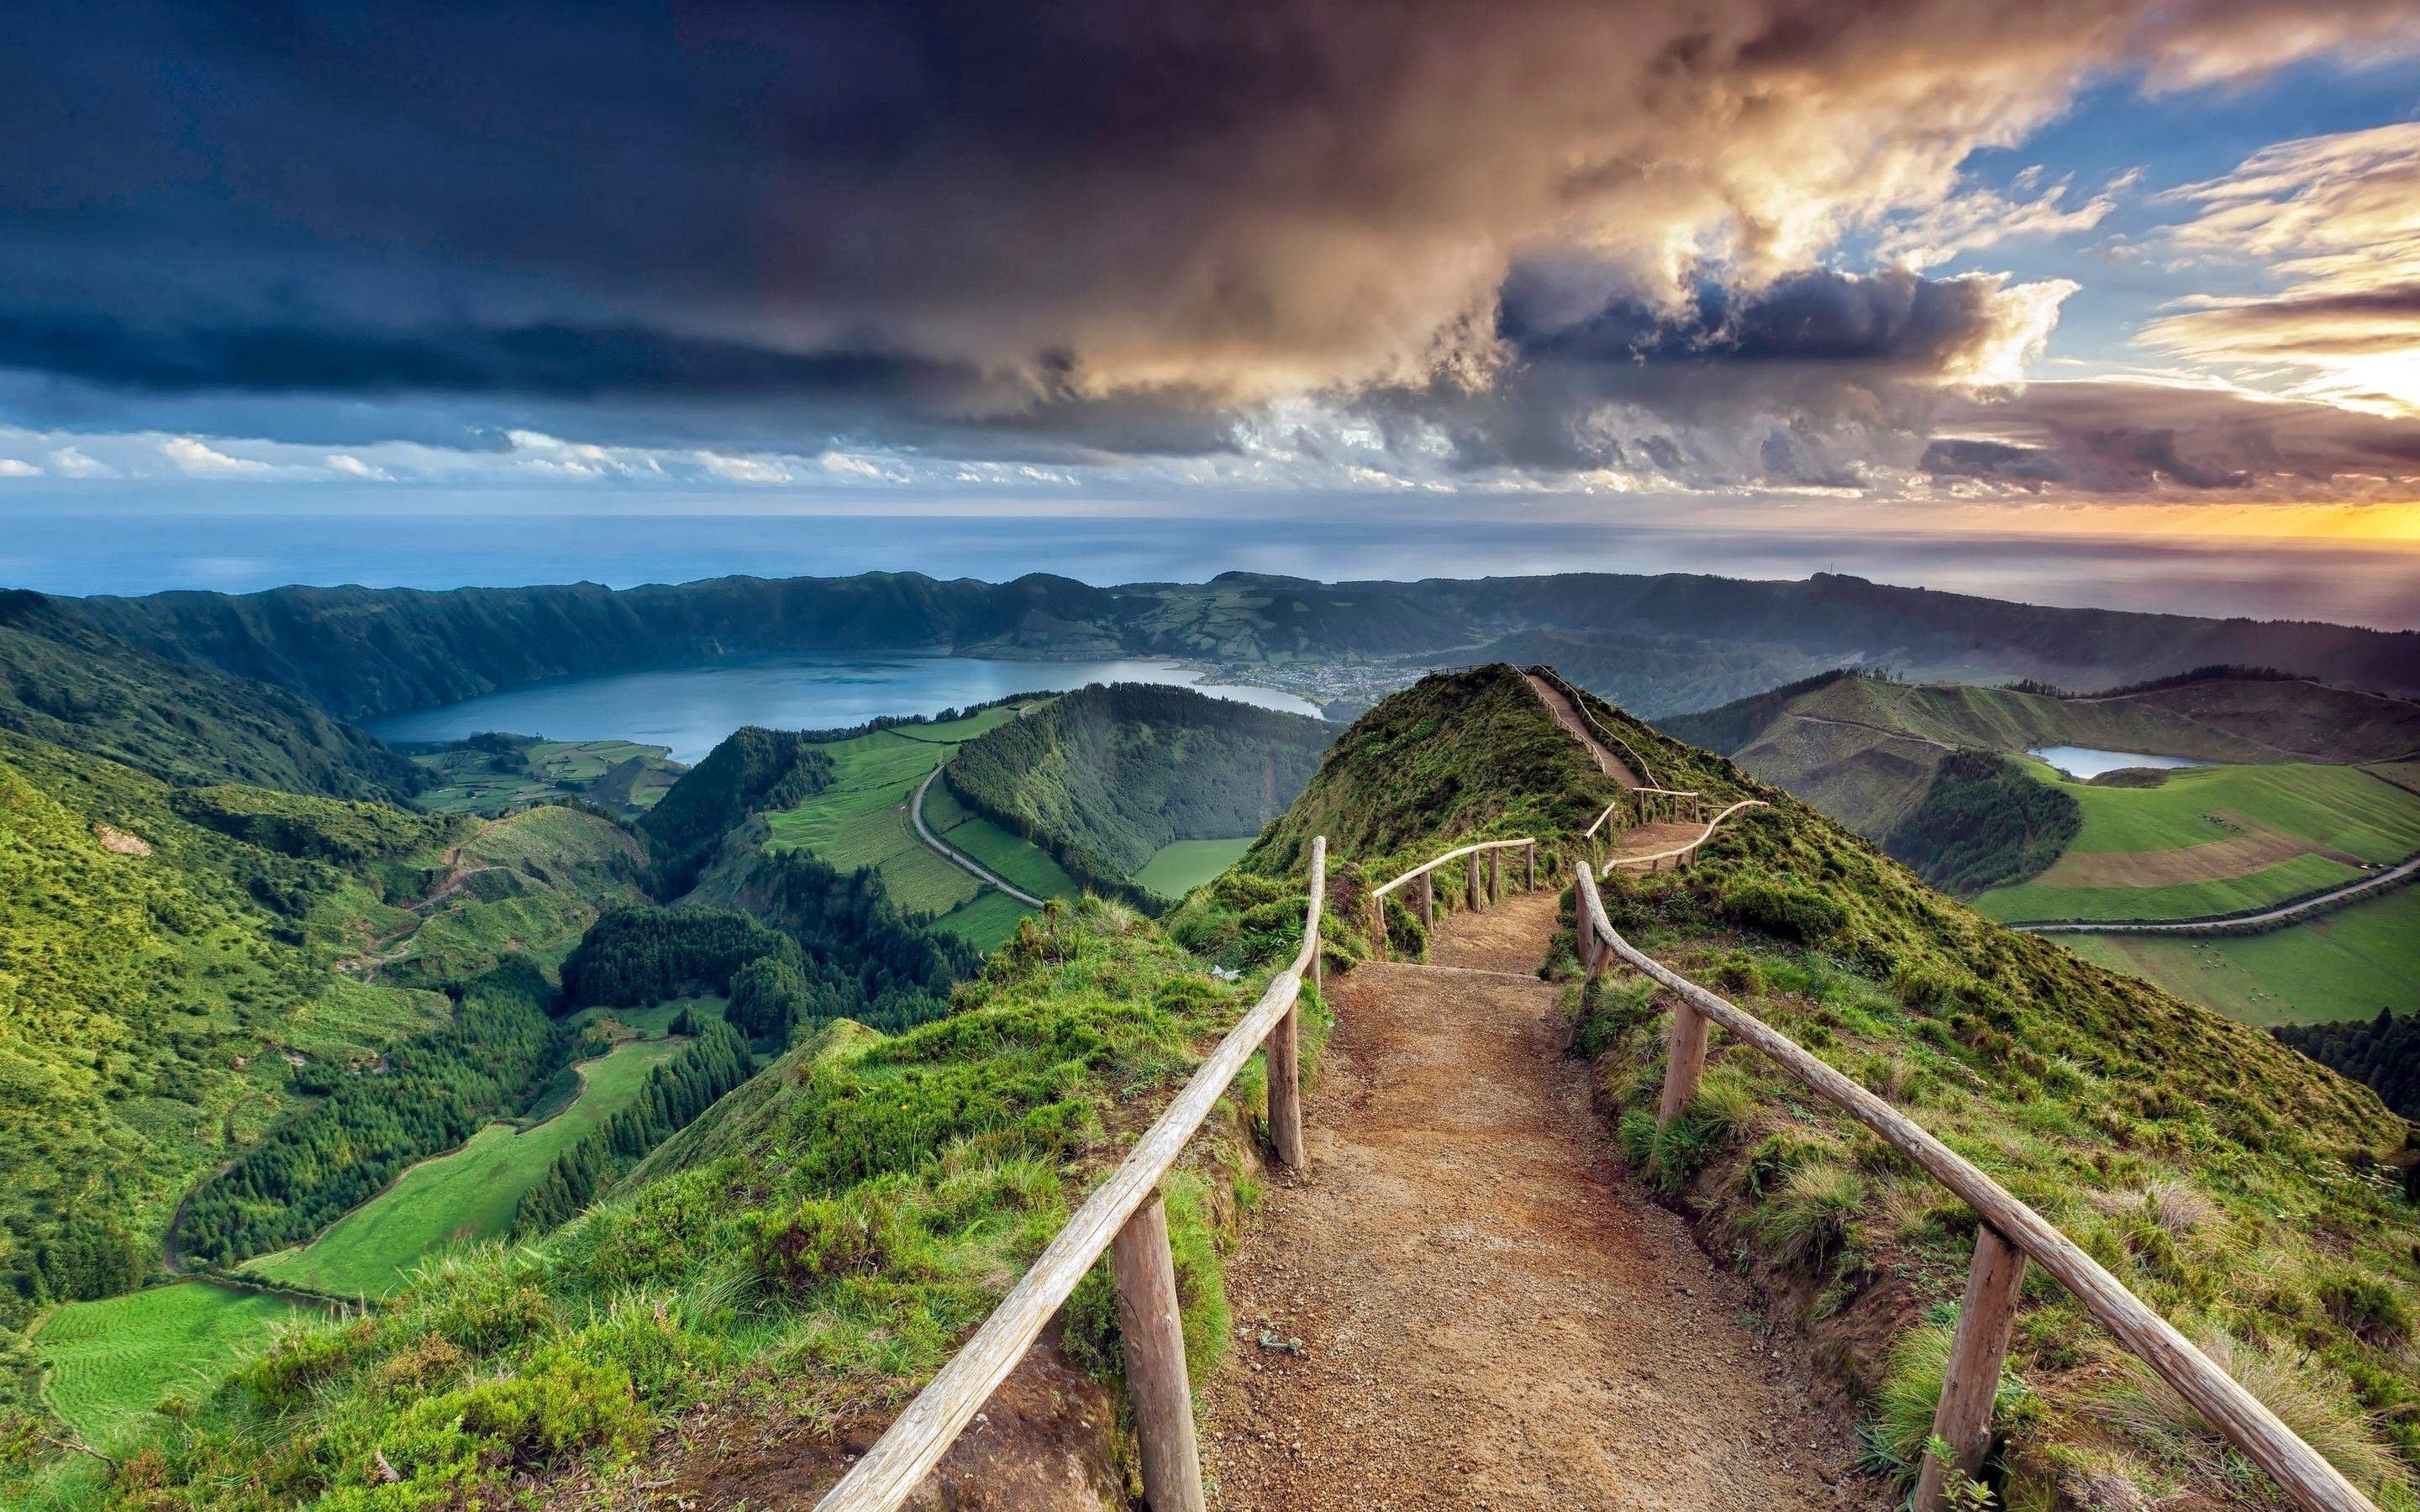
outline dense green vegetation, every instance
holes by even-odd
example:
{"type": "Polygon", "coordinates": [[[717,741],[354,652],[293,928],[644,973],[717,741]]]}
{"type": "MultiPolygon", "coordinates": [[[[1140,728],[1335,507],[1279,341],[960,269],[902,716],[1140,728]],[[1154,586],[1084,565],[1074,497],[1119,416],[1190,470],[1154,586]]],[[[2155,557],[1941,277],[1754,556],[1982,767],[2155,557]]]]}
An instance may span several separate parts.
{"type": "Polygon", "coordinates": [[[581,796],[617,815],[633,818],[652,808],[687,769],[669,760],[669,748],[620,740],[549,741],[526,735],[489,732],[430,749],[413,748],[411,757],[431,784],[415,801],[434,812],[498,815],[569,794],[581,796]]]}
{"type": "Polygon", "coordinates": [[[138,1427],[167,1396],[206,1397],[231,1365],[266,1345],[276,1327],[290,1319],[294,1305],[276,1297],[190,1281],[55,1308],[44,1319],[34,1336],[48,1366],[42,1399],[92,1446],[114,1447],[121,1436],[138,1427]]]}
{"type": "Polygon", "coordinates": [[[446,821],[415,814],[380,803],[338,801],[234,784],[177,789],[170,800],[178,815],[255,847],[299,858],[344,865],[378,859],[438,843],[454,830],[446,821]]]}
{"type": "Polygon", "coordinates": [[[2165,990],[2217,1009],[2246,1024],[2321,1023],[2365,1017],[2386,1008],[2399,1013],[2420,1013],[2420,889],[2408,886],[2344,906],[2293,926],[2253,933],[2192,937],[2135,934],[2066,934],[2059,943],[2094,963],[2144,979],[2165,990]]]}
{"type": "Polygon", "coordinates": [[[893,906],[875,873],[863,871],[844,874],[807,853],[790,852],[759,856],[734,895],[740,906],[777,928],[798,944],[814,1001],[845,1001],[845,1016],[879,1028],[897,1030],[944,1011],[952,983],[972,973],[980,958],[975,949],[954,936],[927,930],[893,906]],[[845,996],[832,998],[825,989],[835,989],[845,996]]]}
{"type": "Polygon", "coordinates": [[[641,821],[641,827],[653,843],[658,890],[667,898],[689,890],[724,836],[755,813],[788,808],[830,784],[835,771],[830,757],[804,733],[745,727],[727,737],[698,765],[684,775],[641,821]]]}
{"type": "Polygon", "coordinates": [[[184,784],[241,782],[339,797],[401,798],[424,785],[418,769],[365,733],[332,718],[295,692],[133,648],[95,628],[70,602],[0,589],[0,728],[69,749],[107,758],[164,779],[184,784]]]}
{"type": "Polygon", "coordinates": [[[1202,695],[1187,689],[1146,685],[1094,686],[1050,701],[962,747],[943,770],[950,791],[973,812],[1040,846],[1073,876],[1094,890],[1148,901],[1157,898],[1134,881],[1157,851],[1174,841],[1228,839],[1254,834],[1284,810],[1309,779],[1334,732],[1321,721],[1202,695]]]}
{"type": "Polygon", "coordinates": [[[708,1019],[702,1023],[683,1022],[679,1031],[695,1035],[694,1042],[675,1057],[653,1069],[634,1100],[562,1153],[539,1181],[523,1192],[515,1210],[514,1230],[523,1234],[543,1234],[580,1213],[599,1191],[752,1075],[754,1059],[741,1032],[723,1020],[708,1019]]]}
{"type": "Polygon", "coordinates": [[[2082,808],[2065,788],[2038,782],[2017,763],[1994,752],[1961,750],[1944,757],[1922,803],[1885,840],[1885,849],[1931,885],[1962,897],[1993,886],[2023,881],[2047,870],[2077,838],[2084,823],[2082,808]]]}
{"type": "Polygon", "coordinates": [[[2420,1016],[2407,1014],[2399,1019],[2383,1008],[2372,1021],[2279,1027],[2274,1031],[2279,1039],[2319,1061],[2374,1088],[2389,1107],[2407,1118],[2420,1119],[2420,1016]]]}
{"type": "MultiPolygon", "coordinates": [[[[135,1284],[154,1262],[170,1211],[186,1187],[294,1104],[296,1068],[356,1063],[427,1027],[443,1000],[396,984],[346,981],[329,973],[354,906],[383,908],[362,880],[324,863],[270,851],[194,824],[192,795],[116,763],[0,733],[0,1134],[15,1154],[0,1167],[0,1323],[51,1298],[101,1295],[135,1284]]],[[[348,805],[218,787],[207,790],[211,809],[258,807],[333,821],[325,829],[300,826],[309,850],[325,838],[353,835],[362,812],[348,805]]],[[[394,813],[385,822],[407,830],[423,821],[394,813]]]]}
{"type": "Polygon", "coordinates": [[[411,1273],[446,1247],[499,1238],[510,1230],[521,1196],[544,1179],[558,1158],[636,1101],[652,1072],[684,1051],[681,1041],[621,1041],[604,1055],[566,1070],[578,1088],[570,1104],[539,1120],[489,1121],[459,1148],[411,1165],[372,1199],[349,1211],[303,1246],[261,1257],[242,1267],[243,1274],[339,1297],[383,1296],[404,1284],[411,1273]]]}
{"type": "Polygon", "coordinates": [[[567,1044],[548,1013],[556,995],[532,964],[516,960],[463,986],[447,1026],[396,1047],[384,1071],[345,1077],[325,1100],[287,1120],[192,1196],[177,1233],[181,1249],[194,1257],[225,1265],[300,1242],[375,1194],[414,1162],[463,1143],[490,1116],[524,1104],[562,1062],[567,1044]]]}
{"type": "Polygon", "coordinates": [[[794,941],[745,914],[712,908],[622,907],[603,912],[562,966],[562,1008],[566,1011],[590,1006],[640,1006],[694,994],[730,995],[734,972],[762,957],[777,956],[794,964],[800,959],[794,941]]]}
{"type": "MultiPolygon", "coordinates": [[[[794,1050],[667,1145],[638,1173],[645,1179],[529,1247],[490,1246],[446,1257],[366,1319],[302,1323],[262,1359],[112,1469],[81,1459],[54,1465],[44,1495],[69,1504],[421,1506],[497,1501],[656,1459],[673,1442],[669,1427],[756,1412],[767,1379],[785,1381],[835,1418],[892,1406],[941,1363],[1105,1167],[1100,1160],[1239,1012],[1250,985],[1221,983],[1132,913],[1088,901],[1042,917],[960,990],[955,1014],[892,1038],[840,1025],[794,1050]]],[[[1171,1180],[1170,1206],[1191,1350],[1204,1371],[1227,1336],[1214,1243],[1233,1222],[1238,1107],[1171,1180]]],[[[1088,1282],[1069,1314],[1066,1349],[1087,1362],[1114,1358],[1106,1278],[1088,1282]]]]}

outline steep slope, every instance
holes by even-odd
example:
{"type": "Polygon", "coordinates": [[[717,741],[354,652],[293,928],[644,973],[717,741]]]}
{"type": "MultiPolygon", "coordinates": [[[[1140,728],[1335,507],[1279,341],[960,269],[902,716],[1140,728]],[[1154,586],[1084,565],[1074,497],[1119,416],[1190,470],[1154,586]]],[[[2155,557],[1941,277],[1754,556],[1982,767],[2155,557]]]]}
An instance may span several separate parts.
{"type": "MultiPolygon", "coordinates": [[[[2360,1180],[2407,1159],[2404,1126],[2371,1093],[2246,1027],[1984,918],[1935,891],[1807,806],[1644,731],[1642,753],[1721,792],[1746,790],[1768,800],[1718,831],[1688,871],[1618,874],[1606,884],[1616,924],[1644,949],[1733,997],[1903,1108],[2055,1220],[2181,1329],[2220,1345],[2365,1485],[2408,1486],[2420,1463],[2419,1389],[2402,1351],[2420,1299],[2419,1219],[2388,1181],[2360,1180]]],[[[1578,1002],[1575,1041],[1637,1174],[1668,1191],[1716,1255],[1744,1257],[1780,1313],[1881,1404],[1868,1437],[1878,1463],[1912,1463],[1929,1427],[1944,1332],[1927,1315],[1961,1287],[1973,1219],[1851,1127],[1808,1110],[1781,1075],[1750,1053],[1723,1049],[1691,1113],[1659,1136],[1654,1122],[1665,1005],[1650,982],[1616,972],[1578,1002]]],[[[2115,1498],[2190,1491],[2222,1506],[2267,1504],[2230,1472],[2197,1421],[2157,1405],[2070,1298],[2029,1289],[2013,1364],[2030,1392],[2007,1399],[2006,1505],[2090,1504],[2095,1475],[2115,1498]]],[[[1501,765],[1446,733],[1466,702],[1491,726],[1514,713],[1490,697],[1509,668],[1430,680],[1381,707],[1342,739],[1280,835],[1317,804],[1319,827],[1370,836],[1400,858],[1486,830],[1488,815],[1588,812],[1582,770],[1566,796],[1527,790],[1550,765],[1534,758],[1501,765]],[[1422,786],[1452,796],[1427,827],[1398,808],[1408,728],[1435,733],[1422,786]]],[[[1232,878],[1188,905],[1175,922],[1216,937],[1219,915],[1251,900],[1253,879],[1232,878]]]]}
{"type": "Polygon", "coordinates": [[[1073,876],[1104,892],[1140,893],[1134,880],[1161,848],[1174,841],[1254,836],[1289,805],[1310,779],[1335,731],[1319,720],[1201,695],[1187,689],[1141,685],[1094,686],[1050,701],[960,748],[944,769],[944,781],[966,807],[1047,850],[1073,876]]]}
{"type": "Polygon", "coordinates": [[[295,693],[122,644],[92,627],[70,609],[35,594],[0,591],[0,727],[62,748],[102,756],[167,780],[184,783],[237,781],[336,797],[400,799],[426,785],[418,768],[368,735],[331,717],[295,693]]]}

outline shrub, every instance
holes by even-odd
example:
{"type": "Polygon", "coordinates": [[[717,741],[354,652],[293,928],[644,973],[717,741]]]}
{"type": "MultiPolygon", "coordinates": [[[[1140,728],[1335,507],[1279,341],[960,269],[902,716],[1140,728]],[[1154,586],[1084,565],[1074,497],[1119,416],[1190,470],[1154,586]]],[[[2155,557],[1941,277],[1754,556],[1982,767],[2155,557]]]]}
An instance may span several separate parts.
{"type": "MultiPolygon", "coordinates": [[[[2286,1425],[2359,1487],[2408,1494],[2412,1489],[2409,1467],[2373,1434],[2371,1419],[2352,1403],[2342,1380],[2303,1352],[2273,1350],[2223,1335],[2203,1341],[2202,1349],[2286,1425]]],[[[2143,1361],[2130,1355],[2118,1362],[2118,1380],[2086,1404],[2086,1412],[2164,1456],[2190,1465],[2211,1478],[2237,1478],[2242,1458],[2188,1402],[2143,1361]]]]}
{"type": "MultiPolygon", "coordinates": [[[[1866,1463],[1901,1484],[1913,1479],[1932,1442],[1933,1426],[1955,1335],[1953,1324],[1942,1323],[1913,1328],[1896,1340],[1888,1355],[1886,1375],[1875,1396],[1873,1417],[1859,1430],[1866,1446],[1866,1463]]],[[[1994,1396],[1993,1422],[2002,1425],[2031,1403],[2031,1393],[2005,1365],[1994,1396]]]]}
{"type": "Polygon", "coordinates": [[[1832,898],[1791,885],[1760,878],[1741,878],[1725,888],[1721,898],[1721,910],[1735,922],[1787,939],[1811,944],[1823,943],[1844,932],[1850,920],[1846,907],[1832,898]]]}
{"type": "Polygon", "coordinates": [[[806,1291],[845,1275],[882,1271],[895,1247],[891,1205],[870,1195],[838,1199],[807,1198],[784,1213],[751,1212],[742,1225],[751,1271],[769,1288],[792,1292],[806,1291]]]}
{"type": "Polygon", "coordinates": [[[463,1431],[504,1445],[518,1461],[555,1460],[585,1449],[606,1447],[627,1455],[644,1444],[647,1427],[645,1412],[637,1400],[628,1373],[617,1365],[597,1364],[565,1352],[546,1359],[531,1373],[476,1385],[456,1396],[463,1431]]]}
{"type": "Polygon", "coordinates": [[[2317,1291],[2321,1303],[2335,1321],[2370,1344],[2388,1350],[2399,1345],[2410,1335],[2410,1318],[2395,1290],[2373,1277],[2352,1271],[2342,1271],[2322,1279],[2317,1291]]]}

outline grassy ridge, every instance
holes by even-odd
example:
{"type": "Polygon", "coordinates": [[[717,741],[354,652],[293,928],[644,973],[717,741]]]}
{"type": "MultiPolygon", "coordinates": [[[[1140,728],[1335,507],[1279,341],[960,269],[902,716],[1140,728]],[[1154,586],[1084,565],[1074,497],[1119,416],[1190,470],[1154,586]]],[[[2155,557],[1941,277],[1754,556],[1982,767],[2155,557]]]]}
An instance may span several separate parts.
{"type": "Polygon", "coordinates": [[[380,1196],[353,1209],[303,1247],[263,1257],[242,1267],[247,1273],[329,1294],[383,1296],[401,1285],[409,1272],[445,1245],[499,1238],[510,1227],[522,1194],[543,1178],[557,1157],[635,1099],[648,1071],[678,1053],[686,1041],[668,1039],[621,1043],[605,1056],[579,1066],[582,1089],[567,1109],[530,1128],[502,1121],[482,1127],[464,1147],[411,1166],[380,1196]]]}
{"type": "MultiPolygon", "coordinates": [[[[2193,1337],[2220,1337],[2246,1369],[2293,1388],[2287,1412],[2393,1504],[2420,1467],[2420,1394],[2404,1351],[2420,1317],[2420,1219],[2391,1180],[2405,1129],[2372,1095],[2247,1027],[1978,917],[1786,794],[1765,789],[1770,806],[1727,825],[1688,872],[1621,874],[1606,885],[1613,919],[1636,943],[1745,1005],[1921,1121],[2064,1228],[2193,1337]]],[[[1934,1403],[1922,1366],[1962,1285],[1974,1232],[1971,1214],[1854,1125],[1820,1111],[1767,1061],[1723,1041],[1689,1114],[1659,1134],[1653,1121],[1668,1006],[1649,981],[1617,970],[1575,997],[1575,1039],[1636,1169],[1684,1204],[1715,1251],[1746,1263],[1829,1358],[1883,1402],[1869,1440],[1880,1463],[1909,1465],[1921,1451],[1934,1403]]],[[[1577,771],[1561,794],[1531,786],[1556,770],[1529,743],[1553,728],[1512,695],[1509,668],[1432,679],[1378,709],[1338,744],[1321,776],[1253,860],[1314,826],[1348,837],[1346,878],[1365,848],[1391,852],[1383,868],[1494,824],[1590,811],[1593,774],[1577,771]],[[1481,712],[1485,744],[1453,737],[1456,704],[1481,712]],[[1410,793],[1440,795],[1425,834],[1410,793]]],[[[2122,1355],[2054,1285],[2027,1288],[2012,1364],[2028,1390],[2007,1397],[2004,1504],[2042,1508],[2092,1475],[2148,1498],[2192,1490],[2221,1505],[2267,1505],[2194,1422],[2133,1409],[2122,1355]]],[[[1244,934],[1255,911],[1236,879],[1199,894],[1175,921],[1215,938],[1222,911],[1244,934]]],[[[1703,757],[1646,734],[1649,760],[1718,794],[1741,785],[1703,757]]],[[[1567,935],[1556,965],[1572,974],[1567,935]]]]}

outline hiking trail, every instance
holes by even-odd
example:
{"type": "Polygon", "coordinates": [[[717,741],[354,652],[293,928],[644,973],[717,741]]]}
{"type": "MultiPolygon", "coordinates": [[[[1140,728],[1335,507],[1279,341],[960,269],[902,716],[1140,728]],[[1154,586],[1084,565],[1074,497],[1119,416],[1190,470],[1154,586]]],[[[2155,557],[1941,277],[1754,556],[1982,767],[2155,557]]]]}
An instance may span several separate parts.
{"type": "Polygon", "coordinates": [[[1750,1289],[1702,1254],[1683,1220],[1633,1184],[1590,1103],[1584,1065],[1564,1056],[1556,989],[1532,975],[1556,926],[1557,893],[1544,889],[1440,920],[1426,964],[1367,963],[1332,983],[1337,1026],[1306,1113],[1307,1172],[1276,1171],[1250,1236],[1228,1265],[1233,1347],[1203,1392],[1213,1505],[1233,1512],[1341,1512],[1346,1508],[1667,1509],[1882,1507],[1874,1484],[1846,1472],[1858,1451],[1846,1416],[1787,1331],[1757,1328],[1750,1289]]]}

